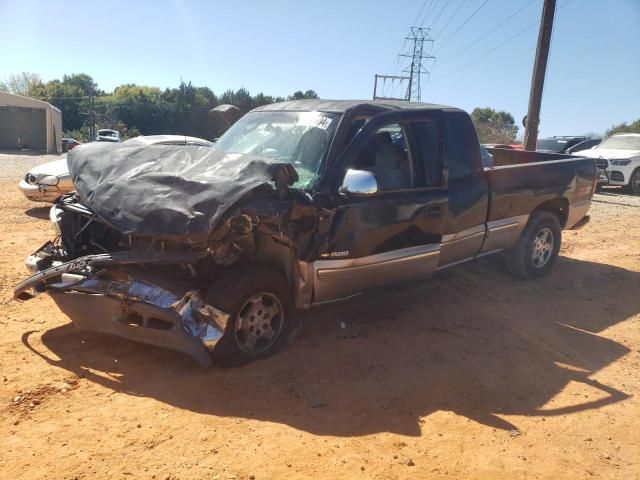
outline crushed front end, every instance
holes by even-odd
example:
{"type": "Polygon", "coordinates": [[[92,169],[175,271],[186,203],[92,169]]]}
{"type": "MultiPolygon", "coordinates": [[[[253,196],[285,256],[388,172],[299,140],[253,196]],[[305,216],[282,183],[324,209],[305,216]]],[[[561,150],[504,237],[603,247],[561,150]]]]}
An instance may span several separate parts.
{"type": "Polygon", "coordinates": [[[224,333],[229,315],[206,303],[203,292],[209,281],[199,271],[215,272],[210,263],[210,252],[199,246],[174,244],[122,235],[98,219],[72,195],[65,197],[52,208],[50,218],[58,235],[54,242],[48,242],[27,258],[26,263],[33,275],[19,284],[14,291],[15,298],[26,299],[32,294],[46,291],[66,315],[81,329],[115,335],[144,343],[172,349],[189,355],[201,366],[211,365],[210,352],[224,333]]]}

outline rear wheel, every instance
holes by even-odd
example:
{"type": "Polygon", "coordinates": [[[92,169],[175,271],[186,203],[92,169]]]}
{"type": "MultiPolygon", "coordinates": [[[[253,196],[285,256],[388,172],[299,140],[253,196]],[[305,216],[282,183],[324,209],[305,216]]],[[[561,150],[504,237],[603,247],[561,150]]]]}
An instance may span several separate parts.
{"type": "Polygon", "coordinates": [[[294,310],[290,287],[283,275],[276,271],[252,265],[229,271],[210,287],[207,293],[207,302],[231,315],[223,336],[216,345],[211,353],[214,363],[221,366],[230,367],[238,366],[273,355],[291,343],[299,331],[300,321],[294,317],[294,310]]]}
{"type": "Polygon", "coordinates": [[[557,217],[553,213],[542,211],[535,211],[531,216],[528,223],[514,248],[506,253],[506,262],[509,272],[517,278],[526,279],[533,279],[547,275],[551,270],[556,260],[561,245],[561,227],[557,217]]]}

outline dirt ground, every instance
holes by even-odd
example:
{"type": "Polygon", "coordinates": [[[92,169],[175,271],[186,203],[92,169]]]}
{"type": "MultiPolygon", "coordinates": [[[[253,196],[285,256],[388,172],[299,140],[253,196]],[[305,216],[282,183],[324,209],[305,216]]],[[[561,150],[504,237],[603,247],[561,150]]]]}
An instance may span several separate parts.
{"type": "Polygon", "coordinates": [[[0,477],[8,479],[77,479],[116,478],[180,479],[368,478],[555,479],[640,478],[640,199],[613,194],[595,196],[591,223],[580,232],[565,232],[563,250],[552,276],[533,282],[516,281],[507,275],[498,259],[480,261],[440,273],[429,283],[375,292],[305,314],[305,327],[298,342],[282,355],[238,369],[200,369],[188,358],[170,351],[77,330],[45,294],[24,303],[11,300],[12,287],[27,274],[22,259],[52,236],[47,209],[24,200],[16,187],[18,177],[0,182],[3,199],[0,209],[0,320],[3,333],[0,348],[0,477]]]}

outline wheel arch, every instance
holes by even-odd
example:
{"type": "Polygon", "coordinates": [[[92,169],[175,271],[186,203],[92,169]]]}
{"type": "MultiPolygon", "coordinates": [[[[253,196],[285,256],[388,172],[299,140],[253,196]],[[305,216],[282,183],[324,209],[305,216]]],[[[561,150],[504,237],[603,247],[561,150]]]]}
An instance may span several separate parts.
{"type": "Polygon", "coordinates": [[[550,213],[556,216],[562,228],[565,228],[568,220],[569,212],[569,208],[570,208],[568,199],[564,197],[560,197],[545,201],[536,206],[533,212],[538,211],[545,211],[550,213]]]}
{"type": "Polygon", "coordinates": [[[637,165],[632,171],[628,178],[628,182],[625,187],[626,188],[632,193],[634,193],[633,190],[633,180],[636,174],[640,175],[640,165],[637,165]]]}
{"type": "Polygon", "coordinates": [[[295,282],[296,271],[294,267],[296,264],[296,250],[293,245],[289,245],[286,239],[279,241],[275,239],[273,235],[263,233],[255,235],[255,252],[254,257],[255,263],[268,267],[283,274],[289,285],[292,289],[295,282]]]}

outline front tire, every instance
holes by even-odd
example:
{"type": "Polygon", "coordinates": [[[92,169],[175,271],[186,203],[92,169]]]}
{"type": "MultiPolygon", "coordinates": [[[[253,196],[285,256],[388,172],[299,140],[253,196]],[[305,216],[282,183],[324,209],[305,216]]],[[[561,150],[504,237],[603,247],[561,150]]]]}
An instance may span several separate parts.
{"type": "Polygon", "coordinates": [[[559,252],[561,243],[561,227],[558,219],[554,214],[544,211],[535,211],[531,216],[528,223],[514,248],[506,253],[506,262],[508,271],[517,278],[528,280],[542,277],[550,273],[559,252]]]}
{"type": "Polygon", "coordinates": [[[210,353],[214,363],[224,367],[236,367],[273,355],[292,343],[300,329],[300,320],[295,317],[290,286],[282,274],[277,271],[254,265],[249,265],[239,268],[235,268],[226,273],[208,289],[206,297],[208,303],[231,315],[223,336],[210,353]]]}
{"type": "Polygon", "coordinates": [[[627,187],[628,192],[634,195],[640,195],[640,168],[636,168],[629,179],[629,183],[627,187]]]}

